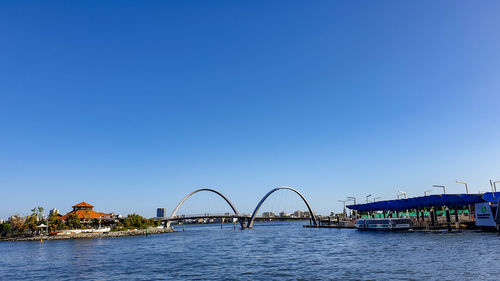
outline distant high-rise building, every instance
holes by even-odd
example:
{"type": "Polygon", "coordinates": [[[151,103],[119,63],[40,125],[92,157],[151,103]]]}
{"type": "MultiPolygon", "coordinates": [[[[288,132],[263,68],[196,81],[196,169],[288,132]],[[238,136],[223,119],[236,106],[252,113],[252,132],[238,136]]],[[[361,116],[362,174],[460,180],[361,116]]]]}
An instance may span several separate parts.
{"type": "Polygon", "coordinates": [[[262,215],[262,217],[268,217],[266,218],[272,217],[276,217],[276,215],[272,212],[263,212],[262,215]]]}
{"type": "Polygon", "coordinates": [[[54,215],[58,215],[59,214],[59,210],[55,208],[54,208],[50,210],[49,214],[50,216],[54,215]]]}
{"type": "Polygon", "coordinates": [[[166,213],[165,208],[157,208],[157,218],[163,218],[167,217],[165,215],[166,213]]]}
{"type": "Polygon", "coordinates": [[[283,211],[279,213],[279,216],[282,217],[289,217],[290,215],[290,214],[284,211],[283,211]]]}
{"type": "Polygon", "coordinates": [[[304,212],[299,210],[295,211],[293,215],[295,216],[293,217],[300,218],[304,217],[304,212]]]}

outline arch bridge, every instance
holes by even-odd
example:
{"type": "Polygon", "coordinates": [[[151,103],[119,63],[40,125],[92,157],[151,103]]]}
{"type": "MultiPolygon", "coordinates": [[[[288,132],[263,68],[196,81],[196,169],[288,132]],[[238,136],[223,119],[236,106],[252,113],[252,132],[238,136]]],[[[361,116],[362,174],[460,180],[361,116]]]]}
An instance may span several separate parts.
{"type": "MultiPolygon", "coordinates": [[[[199,192],[205,191],[214,193],[224,199],[234,212],[234,216],[231,216],[237,218],[241,217],[235,206],[233,204],[227,197],[218,191],[213,189],[205,188],[202,189],[199,189],[192,192],[185,196],[178,204],[171,214],[170,218],[166,220],[168,221],[167,222],[166,226],[170,228],[171,221],[176,220],[182,219],[186,219],[186,217],[180,218],[176,218],[176,216],[177,212],[184,202],[193,195],[199,192]]],[[[239,220],[242,227],[243,229],[244,227],[243,220],[239,220]]],[[[202,218],[204,218],[207,216],[205,215],[204,214],[202,218]]],[[[198,215],[198,217],[193,217],[193,219],[196,218],[200,218],[198,215]]]]}
{"type": "Polygon", "coordinates": [[[191,219],[208,218],[219,218],[236,219],[240,224],[242,228],[252,228],[254,224],[256,219],[258,219],[257,214],[262,205],[271,194],[279,190],[288,190],[292,191],[298,195],[304,202],[308,209],[310,216],[312,224],[317,225],[317,221],[315,217],[314,213],[310,205],[303,195],[297,190],[291,187],[281,187],[275,188],[268,192],[260,201],[257,205],[253,212],[251,216],[245,215],[239,213],[236,208],[230,200],[224,195],[218,191],[214,189],[205,188],[196,190],[190,193],[183,198],[178,204],[171,214],[169,218],[165,219],[167,227],[170,227],[171,221],[191,219]],[[197,193],[202,191],[211,192],[216,194],[225,200],[226,202],[232,209],[234,214],[227,213],[223,214],[203,214],[187,216],[183,216],[181,217],[177,216],[177,212],[184,202],[193,195],[197,193]]]}

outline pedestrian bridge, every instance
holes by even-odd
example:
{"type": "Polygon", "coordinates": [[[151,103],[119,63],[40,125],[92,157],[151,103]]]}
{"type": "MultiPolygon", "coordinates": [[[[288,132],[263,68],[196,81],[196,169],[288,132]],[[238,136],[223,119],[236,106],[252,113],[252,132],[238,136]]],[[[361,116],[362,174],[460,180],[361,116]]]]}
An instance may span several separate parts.
{"type": "MultiPolygon", "coordinates": [[[[271,190],[263,196],[263,197],[259,202],[251,215],[240,214],[230,200],[224,195],[217,190],[205,188],[203,189],[198,189],[188,194],[181,200],[173,211],[170,217],[162,220],[166,222],[166,226],[169,227],[172,221],[179,221],[192,219],[217,218],[237,219],[242,228],[252,228],[256,219],[274,219],[278,220],[287,219],[295,219],[287,217],[286,218],[276,217],[257,217],[257,214],[262,205],[271,194],[279,190],[290,190],[299,196],[304,202],[308,209],[310,215],[310,219],[313,225],[317,225],[317,221],[310,205],[303,195],[296,189],[289,187],[279,187],[271,190]],[[233,212],[233,214],[229,213],[219,214],[211,214],[207,213],[184,216],[178,216],[177,213],[179,209],[184,203],[185,201],[198,192],[211,192],[216,194],[223,199],[229,205],[233,212]]],[[[294,218],[297,219],[305,219],[303,218],[294,218]]]]}

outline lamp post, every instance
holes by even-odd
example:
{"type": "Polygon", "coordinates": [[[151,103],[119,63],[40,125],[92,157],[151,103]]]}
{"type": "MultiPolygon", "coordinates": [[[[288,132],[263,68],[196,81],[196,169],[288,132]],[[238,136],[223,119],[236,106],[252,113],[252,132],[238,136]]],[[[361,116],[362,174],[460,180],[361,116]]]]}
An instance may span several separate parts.
{"type": "Polygon", "coordinates": [[[496,183],[500,183],[500,180],[496,181],[494,181],[493,184],[495,192],[497,192],[496,183]]]}
{"type": "MultiPolygon", "coordinates": [[[[402,194],[406,200],[407,198],[407,193],[403,191],[398,190],[398,192],[401,194],[398,194],[398,199],[402,194]]],[[[406,217],[409,217],[409,212],[410,211],[406,210],[406,217]]]]}
{"type": "MultiPolygon", "coordinates": [[[[355,206],[357,203],[357,201],[355,197],[347,197],[348,201],[351,201],[352,200],[355,206]]],[[[357,212],[358,211],[354,210],[354,214],[357,220],[357,212]]]]}
{"type": "Polygon", "coordinates": [[[463,181],[458,181],[458,180],[455,182],[460,183],[465,185],[466,192],[468,195],[469,192],[468,190],[468,186],[467,182],[463,181]]]}
{"type": "Polygon", "coordinates": [[[348,201],[344,200],[338,200],[338,202],[342,202],[343,204],[343,212],[344,216],[348,215],[346,213],[346,202],[348,201]]]}
{"type": "Polygon", "coordinates": [[[433,185],[433,187],[438,187],[443,188],[443,194],[446,194],[446,189],[444,185],[433,185]]]}
{"type": "Polygon", "coordinates": [[[49,235],[48,224],[49,226],[48,220],[48,216],[45,216],[45,212],[44,210],[43,217],[45,218],[46,228],[46,232],[47,236],[49,235]]]}
{"type": "Polygon", "coordinates": [[[428,196],[427,195],[428,192],[432,192],[434,190],[431,189],[429,190],[424,191],[424,196],[428,196]]]}
{"type": "MultiPolygon", "coordinates": [[[[458,180],[455,182],[460,183],[465,185],[466,193],[468,194],[469,192],[468,190],[468,186],[467,182],[463,181],[458,181],[458,180]]],[[[471,208],[470,204],[468,205],[467,205],[469,220],[470,222],[471,218],[471,208]]]]}
{"type": "MultiPolygon", "coordinates": [[[[373,197],[373,202],[376,202],[376,200],[382,198],[380,197],[375,197],[374,199],[373,197]]],[[[382,212],[383,217],[382,215],[383,219],[385,216],[384,212],[382,212]]]]}
{"type": "Polygon", "coordinates": [[[399,196],[403,195],[406,200],[407,198],[407,193],[403,191],[399,191],[398,189],[399,194],[398,195],[398,199],[399,197],[399,196]]]}
{"type": "Polygon", "coordinates": [[[347,197],[347,199],[349,199],[353,201],[355,206],[357,203],[356,202],[356,198],[354,197],[347,197]]]}
{"type": "Polygon", "coordinates": [[[369,203],[369,199],[368,198],[373,195],[371,194],[370,194],[366,196],[366,203],[369,203]]]}

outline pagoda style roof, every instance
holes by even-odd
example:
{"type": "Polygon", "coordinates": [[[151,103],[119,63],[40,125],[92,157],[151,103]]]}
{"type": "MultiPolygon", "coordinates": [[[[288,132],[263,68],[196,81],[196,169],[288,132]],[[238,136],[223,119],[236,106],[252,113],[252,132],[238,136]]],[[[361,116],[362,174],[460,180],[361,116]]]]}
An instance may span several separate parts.
{"type": "Polygon", "coordinates": [[[77,204],[71,207],[74,207],[72,208],[77,207],[88,207],[93,208],[94,206],[90,204],[83,201],[83,202],[77,204]]]}
{"type": "Polygon", "coordinates": [[[77,210],[68,213],[60,218],[62,220],[66,220],[70,214],[76,214],[76,216],[80,219],[95,219],[106,218],[110,218],[114,215],[110,214],[104,213],[91,210],[77,210]]]}

